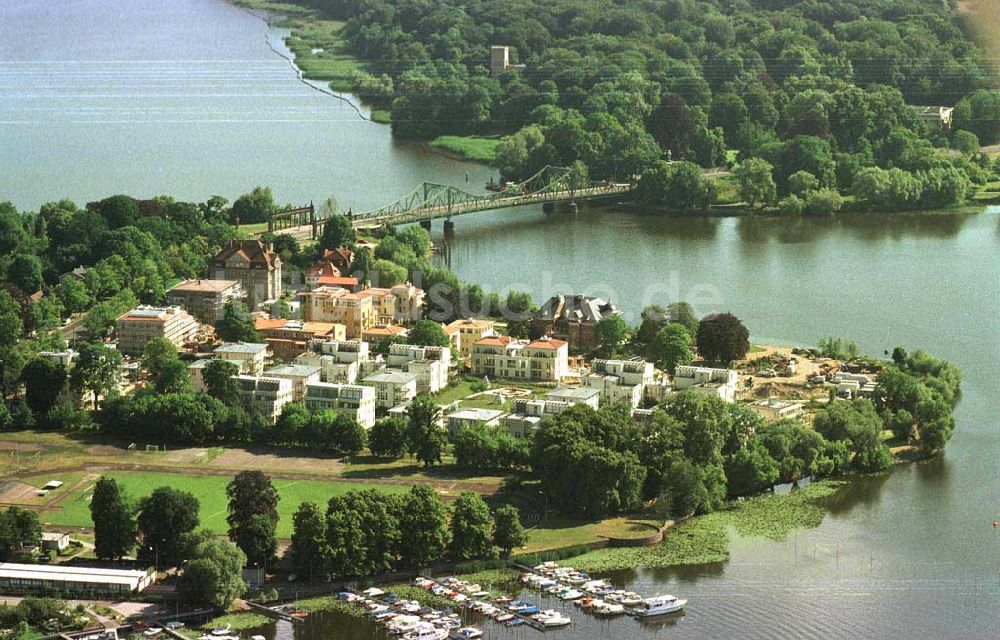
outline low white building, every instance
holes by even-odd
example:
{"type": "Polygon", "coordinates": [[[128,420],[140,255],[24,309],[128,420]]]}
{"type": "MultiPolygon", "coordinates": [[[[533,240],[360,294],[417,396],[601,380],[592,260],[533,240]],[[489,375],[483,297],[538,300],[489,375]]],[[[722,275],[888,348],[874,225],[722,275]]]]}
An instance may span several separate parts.
{"type": "Polygon", "coordinates": [[[512,411],[501,419],[501,423],[512,436],[519,438],[524,438],[533,435],[546,415],[559,414],[573,405],[568,402],[540,399],[526,399],[522,398],[514,400],[512,407],[512,411]]]}
{"type": "Polygon", "coordinates": [[[316,382],[320,382],[321,374],[321,368],[316,366],[297,364],[286,364],[270,368],[264,374],[270,377],[289,379],[293,386],[293,401],[298,402],[302,402],[305,397],[307,384],[316,382]]]}
{"type": "Polygon", "coordinates": [[[236,363],[240,368],[240,373],[245,375],[258,376],[263,373],[267,359],[268,343],[245,343],[241,342],[235,343],[231,342],[221,344],[212,353],[213,357],[236,363]]]}
{"type": "Polygon", "coordinates": [[[875,395],[876,384],[868,375],[859,373],[857,374],[846,372],[838,372],[832,376],[831,382],[837,385],[837,394],[842,395],[869,397],[875,395]]]}
{"type": "Polygon", "coordinates": [[[369,429],[374,426],[376,417],[376,391],[371,387],[359,385],[322,382],[313,382],[307,384],[304,402],[307,408],[311,411],[331,410],[348,415],[364,428],[369,429]]]}
{"type": "Polygon", "coordinates": [[[449,370],[451,362],[451,352],[449,348],[432,346],[425,346],[405,344],[392,344],[385,359],[387,367],[416,375],[418,393],[435,393],[448,386],[449,370]]]}
{"type": "Polygon", "coordinates": [[[270,377],[246,375],[233,376],[237,381],[243,405],[259,413],[274,423],[280,415],[284,406],[293,401],[293,383],[289,379],[270,377]]]}
{"type": "Polygon", "coordinates": [[[63,366],[67,372],[72,369],[73,363],[79,354],[78,352],[72,349],[68,349],[60,351],[42,351],[38,353],[38,356],[51,362],[63,366]]]}
{"type": "Polygon", "coordinates": [[[462,428],[476,426],[499,426],[500,420],[504,415],[503,411],[489,409],[473,408],[463,408],[448,414],[445,418],[448,430],[451,435],[457,434],[462,428]]]}
{"type": "Polygon", "coordinates": [[[602,394],[602,390],[597,388],[583,387],[559,387],[546,394],[546,399],[571,404],[581,404],[589,406],[594,409],[599,408],[602,394]]]}
{"type": "Polygon", "coordinates": [[[321,367],[321,380],[325,382],[354,384],[362,374],[362,364],[370,361],[372,357],[369,348],[369,343],[358,340],[348,340],[344,341],[312,341],[309,351],[296,357],[294,361],[298,364],[317,366],[321,367]]]}
{"type": "Polygon", "coordinates": [[[733,370],[686,365],[676,367],[673,379],[675,391],[690,391],[714,395],[728,402],[734,402],[737,384],[737,372],[733,370]]]}
{"type": "Polygon", "coordinates": [[[653,383],[655,374],[655,369],[652,363],[637,358],[628,360],[619,360],[597,359],[593,361],[591,372],[581,378],[582,386],[600,390],[602,402],[610,404],[624,403],[634,408],[641,404],[645,387],[653,383]]]}
{"type": "Polygon", "coordinates": [[[375,391],[375,404],[378,409],[389,409],[398,405],[407,403],[417,395],[417,380],[415,375],[410,373],[385,371],[372,374],[363,379],[363,384],[373,387],[375,391]]]}
{"type": "Polygon", "coordinates": [[[140,592],[156,581],[156,573],[152,571],[80,567],[61,564],[56,565],[4,563],[0,563],[0,589],[17,593],[31,591],[60,592],[64,594],[95,594],[120,596],[140,592]]]}
{"type": "Polygon", "coordinates": [[[754,402],[748,405],[750,409],[767,420],[772,421],[776,421],[781,419],[798,417],[804,413],[804,405],[801,403],[788,401],[775,398],[770,398],[754,402]]]}

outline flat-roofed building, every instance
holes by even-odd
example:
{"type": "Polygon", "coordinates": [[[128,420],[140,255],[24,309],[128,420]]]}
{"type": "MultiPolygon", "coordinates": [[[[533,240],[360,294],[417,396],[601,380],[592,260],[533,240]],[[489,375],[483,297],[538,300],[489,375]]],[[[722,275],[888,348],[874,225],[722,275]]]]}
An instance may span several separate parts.
{"type": "Polygon", "coordinates": [[[449,369],[451,362],[451,352],[449,348],[433,346],[426,346],[403,344],[392,344],[385,359],[389,368],[399,369],[417,376],[417,387],[418,393],[435,393],[448,386],[449,374],[449,369]]]}
{"type": "Polygon", "coordinates": [[[292,383],[293,392],[292,397],[294,402],[300,402],[304,401],[307,385],[313,383],[321,381],[321,367],[301,364],[283,364],[266,370],[264,376],[289,379],[292,383]]]}
{"type": "Polygon", "coordinates": [[[307,408],[311,411],[333,410],[348,415],[366,429],[370,429],[375,423],[376,409],[376,392],[374,388],[368,386],[348,384],[339,384],[323,382],[312,382],[307,385],[304,402],[307,408]]]}
{"type": "Polygon", "coordinates": [[[220,345],[212,352],[212,357],[230,361],[236,363],[240,368],[240,373],[248,375],[262,375],[267,359],[268,345],[264,343],[227,342],[220,345]]]}
{"type": "Polygon", "coordinates": [[[280,415],[284,406],[293,401],[293,384],[291,380],[282,378],[250,375],[239,375],[234,377],[237,381],[242,403],[247,408],[255,411],[274,423],[280,415]]]}
{"type": "Polygon", "coordinates": [[[295,363],[321,367],[321,382],[354,384],[360,374],[362,364],[371,360],[368,342],[356,340],[325,340],[311,342],[308,351],[295,358],[295,363]]]}
{"type": "Polygon", "coordinates": [[[481,339],[472,346],[471,365],[473,375],[504,379],[546,382],[560,382],[568,373],[568,348],[566,342],[544,336],[536,340],[515,340],[507,336],[492,336],[481,339]]]}
{"type": "Polygon", "coordinates": [[[597,388],[581,387],[560,387],[551,391],[546,394],[546,399],[571,404],[580,404],[589,406],[594,409],[598,409],[601,400],[602,390],[597,388]]]}
{"type": "Polygon", "coordinates": [[[364,378],[362,382],[375,389],[375,400],[376,408],[386,410],[398,405],[408,403],[417,395],[417,380],[415,374],[400,372],[383,371],[375,373],[364,378]]]}
{"type": "Polygon", "coordinates": [[[467,360],[471,357],[473,345],[484,337],[495,336],[496,334],[494,321],[490,319],[482,319],[468,318],[453,321],[444,328],[447,335],[458,335],[456,343],[463,360],[467,360]]]}
{"type": "Polygon", "coordinates": [[[501,418],[505,415],[503,411],[490,409],[474,408],[463,408],[448,414],[445,417],[447,428],[451,435],[457,434],[462,428],[476,426],[499,426],[501,418]]]}
{"type": "Polygon", "coordinates": [[[655,370],[653,364],[637,358],[628,360],[595,359],[592,363],[591,372],[581,378],[582,386],[601,390],[602,402],[610,404],[624,403],[634,408],[641,404],[645,386],[653,383],[655,370]]]}
{"type": "Polygon", "coordinates": [[[198,324],[194,317],[178,306],[162,307],[140,306],[120,316],[117,321],[118,350],[125,354],[140,355],[150,340],[164,338],[179,348],[194,338],[198,331],[198,324]]]}
{"type": "Polygon", "coordinates": [[[67,594],[86,594],[121,595],[140,592],[155,582],[156,576],[155,572],[82,567],[63,565],[5,563],[0,563],[0,589],[15,592],[34,591],[61,592],[67,594]]]}
{"type": "Polygon", "coordinates": [[[168,304],[182,307],[202,323],[213,324],[222,318],[225,306],[229,301],[240,300],[245,296],[242,287],[238,281],[234,280],[188,279],[167,290],[166,297],[168,304]]]}
{"type": "Polygon", "coordinates": [[[734,370],[683,365],[676,367],[673,379],[675,391],[690,391],[714,395],[728,402],[734,402],[738,375],[734,370]]]}
{"type": "Polygon", "coordinates": [[[783,400],[776,398],[770,398],[754,402],[748,405],[750,409],[767,420],[772,421],[798,417],[804,413],[804,406],[802,403],[783,400]]]}
{"type": "Polygon", "coordinates": [[[533,435],[546,415],[555,415],[571,407],[572,403],[554,400],[521,398],[513,400],[512,411],[501,419],[501,423],[511,435],[517,438],[525,438],[533,435]]]}
{"type": "Polygon", "coordinates": [[[309,322],[298,320],[259,318],[255,321],[255,328],[270,347],[274,358],[284,361],[290,361],[308,350],[311,340],[344,340],[346,336],[346,327],[341,324],[321,322],[309,322]]]}

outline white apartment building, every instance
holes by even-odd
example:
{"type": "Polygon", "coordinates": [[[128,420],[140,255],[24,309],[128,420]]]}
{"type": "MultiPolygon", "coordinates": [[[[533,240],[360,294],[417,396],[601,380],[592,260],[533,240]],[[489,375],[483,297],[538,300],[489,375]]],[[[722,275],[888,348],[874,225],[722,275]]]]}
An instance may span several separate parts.
{"type": "Polygon", "coordinates": [[[270,420],[272,424],[276,421],[285,405],[293,401],[293,384],[289,379],[249,375],[238,375],[233,377],[236,379],[244,406],[251,408],[270,420]]]}
{"type": "Polygon", "coordinates": [[[321,380],[324,382],[354,384],[362,373],[362,364],[371,360],[371,355],[369,349],[369,343],[357,340],[348,340],[344,341],[314,341],[310,343],[310,351],[295,358],[297,364],[316,366],[321,367],[321,380]]]}
{"type": "Polygon", "coordinates": [[[612,404],[624,403],[634,408],[642,402],[645,387],[653,383],[655,372],[653,364],[637,358],[628,360],[616,360],[598,359],[593,361],[591,373],[581,378],[582,387],[600,390],[602,402],[612,404]]]}
{"type": "Polygon", "coordinates": [[[212,352],[213,357],[230,361],[236,363],[240,368],[240,373],[253,376],[259,376],[263,373],[267,359],[268,343],[240,343],[223,343],[212,352]]]}
{"type": "Polygon", "coordinates": [[[733,370],[684,365],[676,368],[673,378],[673,382],[675,391],[690,391],[714,395],[728,402],[734,402],[737,383],[737,372],[733,370]]]}
{"type": "Polygon", "coordinates": [[[400,370],[404,372],[414,374],[417,378],[417,393],[435,393],[447,386],[449,377],[449,369],[451,362],[451,352],[449,348],[403,344],[392,344],[390,348],[385,361],[388,368],[400,370]]]}
{"type": "Polygon", "coordinates": [[[581,387],[559,387],[546,394],[546,399],[571,404],[581,404],[589,406],[595,410],[599,408],[602,395],[602,390],[597,388],[581,387]]]}
{"type": "Polygon", "coordinates": [[[311,411],[331,410],[348,415],[364,428],[369,429],[374,426],[376,415],[375,399],[376,393],[372,387],[349,384],[339,384],[324,382],[312,382],[306,386],[305,405],[311,411]]]}
{"type": "Polygon", "coordinates": [[[307,384],[320,382],[321,374],[321,368],[317,366],[304,365],[300,364],[286,364],[268,369],[264,374],[269,377],[282,378],[291,381],[293,386],[293,401],[298,402],[303,402],[306,394],[307,384]]]}
{"type": "Polygon", "coordinates": [[[475,376],[516,380],[547,382],[558,382],[568,374],[568,347],[567,342],[546,337],[531,341],[514,339],[507,336],[492,336],[481,339],[472,346],[471,361],[472,372],[475,376]]]}
{"type": "Polygon", "coordinates": [[[801,403],[783,400],[776,398],[770,398],[754,402],[748,405],[750,409],[767,420],[772,421],[776,421],[781,419],[798,417],[804,413],[804,405],[801,403]]]}
{"type": "Polygon", "coordinates": [[[462,428],[474,426],[499,426],[500,420],[504,415],[503,411],[489,409],[473,408],[463,408],[448,414],[445,418],[447,427],[449,434],[454,435],[458,433],[462,428]]]}
{"type": "Polygon", "coordinates": [[[385,371],[372,374],[363,379],[362,383],[375,389],[375,405],[377,409],[389,409],[398,405],[408,403],[417,395],[417,380],[414,374],[399,372],[385,371]]]}
{"type": "Polygon", "coordinates": [[[502,424],[512,436],[519,438],[529,437],[537,430],[544,416],[558,414],[572,406],[571,403],[553,400],[533,399],[514,399],[512,411],[501,419],[502,424]]]}

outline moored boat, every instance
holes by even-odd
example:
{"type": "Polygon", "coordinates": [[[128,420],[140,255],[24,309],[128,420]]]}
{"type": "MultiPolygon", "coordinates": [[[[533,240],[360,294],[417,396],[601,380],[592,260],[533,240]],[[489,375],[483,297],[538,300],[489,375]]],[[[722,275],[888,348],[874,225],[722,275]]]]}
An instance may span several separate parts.
{"type": "Polygon", "coordinates": [[[687,599],[679,599],[671,595],[660,595],[644,599],[640,605],[632,610],[633,614],[639,617],[649,617],[677,612],[685,607],[687,599]]]}

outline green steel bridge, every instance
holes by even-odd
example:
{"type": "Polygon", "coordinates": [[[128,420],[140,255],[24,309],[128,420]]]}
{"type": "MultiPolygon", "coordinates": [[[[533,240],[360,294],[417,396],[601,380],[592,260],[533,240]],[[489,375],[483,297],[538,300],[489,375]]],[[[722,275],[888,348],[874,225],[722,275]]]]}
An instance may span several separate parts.
{"type": "MultiPolygon", "coordinates": [[[[580,187],[574,186],[570,169],[565,167],[546,166],[536,174],[519,183],[508,184],[498,191],[485,194],[473,194],[449,185],[430,182],[423,182],[403,197],[376,209],[358,213],[350,211],[346,214],[356,229],[365,229],[388,225],[423,222],[481,211],[535,204],[551,204],[608,197],[631,192],[635,185],[631,183],[608,183],[580,187]]],[[[307,214],[303,209],[274,215],[269,226],[270,231],[282,230],[301,239],[319,237],[326,219],[316,218],[310,207],[307,214]]]]}

